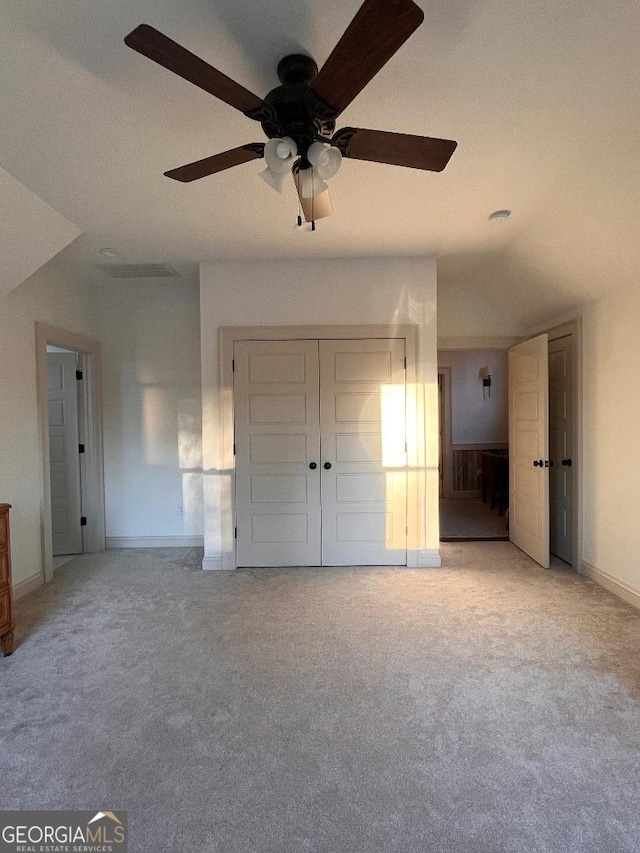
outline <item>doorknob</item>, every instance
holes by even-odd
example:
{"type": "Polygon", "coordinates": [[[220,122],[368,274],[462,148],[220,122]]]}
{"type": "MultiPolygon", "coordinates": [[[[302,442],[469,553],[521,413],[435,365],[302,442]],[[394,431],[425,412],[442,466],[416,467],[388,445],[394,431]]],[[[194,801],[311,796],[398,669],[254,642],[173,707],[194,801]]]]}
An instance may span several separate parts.
{"type": "Polygon", "coordinates": [[[332,466],[330,462],[325,462],[323,467],[327,470],[331,469],[332,466]]]}
{"type": "Polygon", "coordinates": [[[568,458],[567,459],[563,459],[561,464],[564,466],[569,467],[573,466],[572,465],[572,459],[568,458]]]}
{"type": "Polygon", "coordinates": [[[312,461],[309,465],[309,467],[311,470],[315,470],[317,467],[317,463],[313,462],[312,461]]]}
{"type": "Polygon", "coordinates": [[[536,467],[544,467],[544,461],[542,460],[534,460],[533,462],[533,466],[536,467]]]}

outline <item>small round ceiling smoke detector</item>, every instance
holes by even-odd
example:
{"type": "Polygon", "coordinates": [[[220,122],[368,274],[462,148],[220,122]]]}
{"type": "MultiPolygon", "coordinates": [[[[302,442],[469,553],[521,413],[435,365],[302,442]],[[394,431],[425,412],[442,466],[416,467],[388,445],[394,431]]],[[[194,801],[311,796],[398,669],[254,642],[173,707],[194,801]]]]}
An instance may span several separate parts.
{"type": "Polygon", "coordinates": [[[495,211],[488,216],[489,221],[498,221],[502,222],[507,220],[511,216],[511,211],[506,209],[495,211]]]}

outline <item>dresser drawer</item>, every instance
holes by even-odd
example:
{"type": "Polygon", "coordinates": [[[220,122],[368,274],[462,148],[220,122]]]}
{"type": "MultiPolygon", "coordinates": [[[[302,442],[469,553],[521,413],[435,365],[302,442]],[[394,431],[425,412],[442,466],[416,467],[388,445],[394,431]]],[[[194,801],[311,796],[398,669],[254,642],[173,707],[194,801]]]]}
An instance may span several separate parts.
{"type": "Polygon", "coordinates": [[[11,601],[11,589],[7,586],[0,590],[0,636],[13,628],[11,601]]]}
{"type": "Polygon", "coordinates": [[[9,554],[6,548],[0,547],[0,586],[4,584],[9,582],[10,577],[9,566],[9,554]]]}
{"type": "Polygon", "coordinates": [[[0,512],[0,548],[8,546],[9,540],[9,516],[7,512],[0,512]]]}

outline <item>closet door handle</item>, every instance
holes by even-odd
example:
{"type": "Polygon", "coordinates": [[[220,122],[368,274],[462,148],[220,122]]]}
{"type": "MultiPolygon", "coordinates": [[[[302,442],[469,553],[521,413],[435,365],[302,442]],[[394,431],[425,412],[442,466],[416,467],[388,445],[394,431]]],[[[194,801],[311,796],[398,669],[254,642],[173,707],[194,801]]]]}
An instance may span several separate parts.
{"type": "Polygon", "coordinates": [[[315,470],[317,467],[317,463],[313,462],[312,461],[309,465],[309,467],[311,470],[315,470]]]}
{"type": "Polygon", "coordinates": [[[331,469],[332,466],[330,462],[325,462],[323,467],[327,470],[331,469]]]}

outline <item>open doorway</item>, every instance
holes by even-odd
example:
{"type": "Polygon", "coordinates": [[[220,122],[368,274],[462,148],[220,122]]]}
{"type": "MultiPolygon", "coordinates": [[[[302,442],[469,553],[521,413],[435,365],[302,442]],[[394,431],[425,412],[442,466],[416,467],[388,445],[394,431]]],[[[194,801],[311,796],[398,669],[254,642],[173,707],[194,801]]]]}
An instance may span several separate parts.
{"type": "Polygon", "coordinates": [[[81,473],[85,452],[84,430],[81,415],[86,407],[84,401],[85,385],[83,372],[79,366],[80,354],[75,351],[49,344],[47,348],[47,395],[50,485],[52,532],[52,553],[55,570],[83,551],[83,507],[81,481],[81,473]]]}
{"type": "Polygon", "coordinates": [[[36,362],[37,398],[42,470],[42,487],[41,504],[43,571],[45,582],[52,580],[54,569],[54,551],[70,548],[78,552],[93,552],[103,550],[105,546],[104,488],[102,433],[100,350],[99,343],[86,336],[36,322],[36,362]],[[53,405],[61,402],[48,388],[55,385],[55,370],[49,371],[50,362],[66,360],[68,378],[61,382],[58,368],[58,384],[73,388],[68,395],[67,403],[75,397],[77,408],[75,415],[67,418],[70,425],[75,420],[77,440],[71,433],[66,437],[55,429],[65,417],[61,417],[61,405],[53,405]],[[76,460],[79,469],[77,486],[67,478],[63,485],[59,466],[62,457],[70,457],[74,442],[77,446],[76,460]],[[80,539],[64,538],[64,514],[69,514],[69,520],[80,526],[80,539]],[[59,501],[62,491],[68,491],[71,497],[65,510],[59,501]],[[82,379],[76,380],[76,370],[82,379]],[[54,530],[57,540],[54,549],[54,530]]]}
{"type": "Polygon", "coordinates": [[[503,349],[438,350],[438,380],[439,394],[441,466],[440,491],[440,537],[441,541],[508,540],[508,426],[507,351],[503,349]]]}

